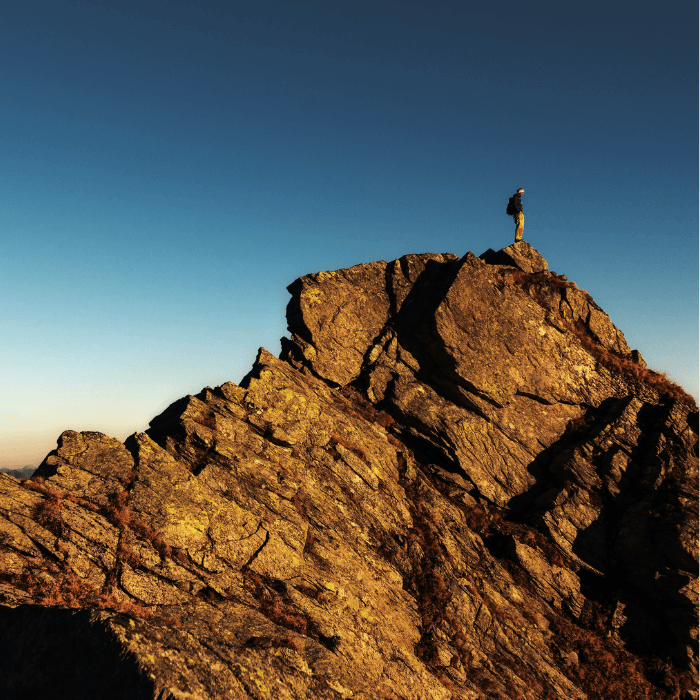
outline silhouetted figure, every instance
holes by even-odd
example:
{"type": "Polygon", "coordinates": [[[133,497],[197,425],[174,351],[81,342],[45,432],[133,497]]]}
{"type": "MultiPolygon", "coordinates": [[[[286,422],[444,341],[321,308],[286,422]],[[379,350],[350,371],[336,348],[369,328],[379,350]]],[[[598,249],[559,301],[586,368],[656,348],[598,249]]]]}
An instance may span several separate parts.
{"type": "Polygon", "coordinates": [[[524,189],[520,188],[516,192],[509,200],[507,210],[508,215],[513,216],[515,223],[515,242],[519,242],[522,239],[524,227],[524,215],[521,198],[524,193],[524,189]]]}

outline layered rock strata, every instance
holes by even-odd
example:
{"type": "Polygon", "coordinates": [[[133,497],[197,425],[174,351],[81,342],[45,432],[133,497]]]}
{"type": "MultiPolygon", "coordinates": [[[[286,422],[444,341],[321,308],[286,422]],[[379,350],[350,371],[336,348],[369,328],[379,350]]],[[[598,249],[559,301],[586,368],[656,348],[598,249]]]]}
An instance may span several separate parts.
{"type": "Polygon", "coordinates": [[[586,293],[552,271],[539,253],[523,242],[479,257],[425,254],[302,277],[289,287],[288,330],[280,360],[263,349],[241,386],[230,383],[183,398],[123,443],[99,433],[66,432],[30,481],[0,474],[0,697],[50,697],[294,699],[585,698],[697,698],[697,408],[691,398],[646,367],[640,355],[586,293]]]}

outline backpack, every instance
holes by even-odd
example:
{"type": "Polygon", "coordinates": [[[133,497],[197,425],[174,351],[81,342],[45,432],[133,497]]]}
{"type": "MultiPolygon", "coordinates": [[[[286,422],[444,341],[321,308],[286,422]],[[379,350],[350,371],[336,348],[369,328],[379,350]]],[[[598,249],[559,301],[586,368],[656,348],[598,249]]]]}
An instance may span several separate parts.
{"type": "Polygon", "coordinates": [[[513,197],[509,198],[509,199],[506,212],[508,216],[512,216],[516,215],[517,211],[517,210],[514,203],[513,202],[515,195],[513,197]]]}

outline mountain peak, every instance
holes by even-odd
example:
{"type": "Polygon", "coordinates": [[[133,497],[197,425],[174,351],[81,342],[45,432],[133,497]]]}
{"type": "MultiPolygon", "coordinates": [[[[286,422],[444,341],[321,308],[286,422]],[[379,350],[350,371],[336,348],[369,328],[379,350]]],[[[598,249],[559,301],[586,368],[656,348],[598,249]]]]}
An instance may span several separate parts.
{"type": "Polygon", "coordinates": [[[124,443],[98,433],[66,431],[30,481],[0,475],[0,640],[0,691],[10,697],[91,695],[107,698],[425,698],[696,698],[697,630],[697,406],[682,390],[651,370],[589,294],[550,270],[544,258],[525,241],[481,255],[421,254],[303,276],[289,286],[288,331],[279,359],[263,349],[240,387],[230,382],[181,399],[124,443]],[[16,659],[43,658],[28,674],[16,659]],[[70,664],[55,649],[70,646],[70,664]]]}

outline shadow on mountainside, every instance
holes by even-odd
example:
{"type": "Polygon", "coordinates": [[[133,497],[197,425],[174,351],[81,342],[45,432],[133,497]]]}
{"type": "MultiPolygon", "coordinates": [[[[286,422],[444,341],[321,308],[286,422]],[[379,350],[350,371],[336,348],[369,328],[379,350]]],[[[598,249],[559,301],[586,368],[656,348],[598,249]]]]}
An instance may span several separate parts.
{"type": "MultiPolygon", "coordinates": [[[[565,513],[568,503],[574,511],[580,494],[580,507],[592,507],[598,514],[588,525],[580,529],[571,545],[571,553],[586,565],[578,569],[582,594],[609,612],[607,623],[613,626],[632,653],[675,658],[676,662],[687,663],[684,648],[695,643],[691,638],[677,638],[673,633],[679,618],[692,618],[693,611],[678,591],[689,581],[695,565],[693,558],[679,543],[679,534],[686,525],[692,529],[692,518],[678,522],[679,502],[697,493],[697,482],[687,483],[688,477],[673,470],[674,459],[682,463],[683,452],[693,448],[677,440],[667,426],[674,402],[668,401],[659,405],[642,404],[635,417],[640,439],[626,451],[615,441],[600,441],[600,434],[623,419],[630,402],[629,398],[610,398],[572,422],[562,437],[538,455],[527,468],[537,481],[528,491],[511,499],[508,505],[510,520],[532,524],[547,536],[558,527],[558,519],[571,521],[576,516],[565,513]],[[671,617],[659,603],[669,592],[676,596],[678,605],[671,617]],[[583,468],[575,457],[578,450],[587,449],[590,457],[589,469],[583,468]],[[616,467],[616,457],[624,451],[628,460],[623,472],[616,467]],[[671,465],[670,473],[664,473],[664,463],[671,465]]],[[[697,438],[692,414],[687,425],[697,438]]]]}
{"type": "Polygon", "coordinates": [[[42,697],[52,700],[75,700],[79,698],[98,698],[102,700],[153,700],[154,685],[140,672],[136,661],[123,653],[123,646],[98,622],[91,620],[91,611],[21,605],[15,608],[0,607],[0,696],[5,700],[33,700],[42,697]]]}
{"type": "MultiPolygon", "coordinates": [[[[455,280],[464,262],[464,257],[458,261],[444,262],[429,260],[398,311],[393,317],[393,326],[398,342],[418,361],[420,369],[416,374],[417,379],[426,383],[442,398],[484,416],[476,403],[469,400],[469,393],[496,405],[492,398],[483,394],[456,372],[457,361],[446,349],[443,340],[439,338],[435,323],[435,313],[455,280]]],[[[391,289],[387,268],[387,291],[391,289]]]]}

